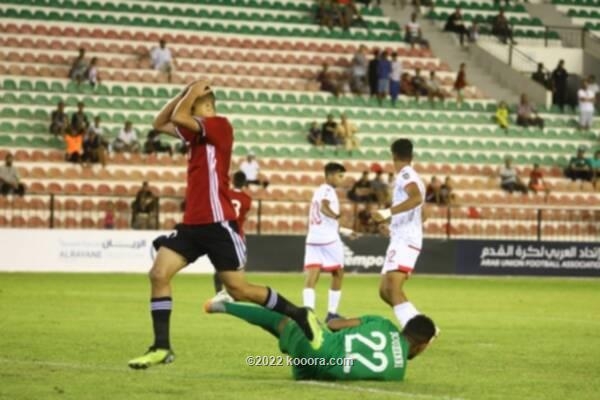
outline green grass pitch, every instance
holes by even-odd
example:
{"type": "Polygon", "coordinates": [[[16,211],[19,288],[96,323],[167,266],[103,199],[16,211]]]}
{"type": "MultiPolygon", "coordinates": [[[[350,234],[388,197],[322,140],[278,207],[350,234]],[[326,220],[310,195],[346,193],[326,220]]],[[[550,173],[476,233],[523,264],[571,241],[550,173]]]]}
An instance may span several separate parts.
{"type": "MultiPolygon", "coordinates": [[[[0,274],[0,400],[91,399],[129,400],[166,399],[257,399],[402,399],[415,400],[600,399],[600,280],[548,278],[465,278],[414,276],[405,287],[413,302],[439,324],[443,333],[429,350],[410,363],[405,382],[359,382],[345,383],[293,382],[288,367],[249,367],[244,363],[247,355],[278,355],[276,341],[260,329],[226,315],[206,315],[201,312],[204,300],[212,295],[210,276],[183,275],[176,278],[174,284],[174,313],[172,319],[172,342],[177,355],[176,363],[143,371],[130,371],[126,365],[128,359],[141,354],[151,342],[147,279],[143,275],[97,274],[0,274]]],[[[347,274],[339,312],[347,316],[374,313],[394,318],[392,313],[377,296],[378,276],[362,276],[347,274]]],[[[300,274],[249,274],[250,281],[271,285],[296,303],[300,301],[303,280],[300,274]]],[[[318,316],[325,313],[328,278],[323,276],[317,291],[318,316]]]]}

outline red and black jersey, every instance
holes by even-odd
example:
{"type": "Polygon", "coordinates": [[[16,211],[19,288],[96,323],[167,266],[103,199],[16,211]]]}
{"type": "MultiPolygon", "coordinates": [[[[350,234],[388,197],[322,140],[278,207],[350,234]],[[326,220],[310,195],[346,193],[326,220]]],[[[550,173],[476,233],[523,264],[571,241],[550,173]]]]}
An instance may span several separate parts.
{"type": "Polygon", "coordinates": [[[193,131],[181,126],[177,126],[177,133],[189,144],[188,159],[186,199],[183,223],[190,225],[208,224],[225,221],[231,221],[236,219],[236,214],[229,196],[229,172],[233,143],[233,128],[226,118],[219,116],[196,118],[199,125],[198,131],[193,131]]]}
{"type": "Polygon", "coordinates": [[[247,213],[251,208],[252,202],[252,198],[248,194],[243,191],[239,189],[230,189],[229,194],[233,206],[237,216],[237,221],[239,232],[241,237],[244,238],[244,233],[243,226],[245,222],[247,213]]]}

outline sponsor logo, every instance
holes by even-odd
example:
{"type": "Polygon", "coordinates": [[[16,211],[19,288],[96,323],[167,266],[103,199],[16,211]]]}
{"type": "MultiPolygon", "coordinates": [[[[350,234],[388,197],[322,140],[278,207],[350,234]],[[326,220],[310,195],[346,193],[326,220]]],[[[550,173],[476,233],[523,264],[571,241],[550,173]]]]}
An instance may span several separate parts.
{"type": "Polygon", "coordinates": [[[364,269],[379,268],[383,266],[385,259],[385,255],[360,254],[356,254],[348,245],[344,244],[344,267],[358,267],[364,269]]]}

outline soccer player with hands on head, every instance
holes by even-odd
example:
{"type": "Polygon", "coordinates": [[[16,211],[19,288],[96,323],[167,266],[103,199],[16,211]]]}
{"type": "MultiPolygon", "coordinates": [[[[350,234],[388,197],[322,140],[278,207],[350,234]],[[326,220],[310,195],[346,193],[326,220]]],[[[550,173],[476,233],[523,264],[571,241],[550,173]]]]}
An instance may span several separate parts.
{"type": "Polygon", "coordinates": [[[192,83],[163,107],[154,120],[154,130],[180,138],[187,143],[189,148],[188,157],[187,184],[183,222],[177,225],[174,234],[157,238],[152,244],[158,251],[149,275],[151,286],[151,312],[154,334],[154,343],[145,354],[129,361],[129,367],[136,369],[143,369],[154,365],[170,363],[175,359],[171,347],[169,333],[172,305],[171,282],[176,273],[203,255],[207,255],[216,270],[228,293],[236,300],[251,302],[284,314],[295,321],[312,346],[317,349],[322,341],[323,334],[313,313],[309,309],[297,307],[271,288],[251,284],[247,282],[243,269],[246,259],[246,248],[236,223],[236,214],[229,195],[229,171],[234,137],[232,127],[227,119],[216,114],[216,100],[208,81],[202,80],[192,83]]]}

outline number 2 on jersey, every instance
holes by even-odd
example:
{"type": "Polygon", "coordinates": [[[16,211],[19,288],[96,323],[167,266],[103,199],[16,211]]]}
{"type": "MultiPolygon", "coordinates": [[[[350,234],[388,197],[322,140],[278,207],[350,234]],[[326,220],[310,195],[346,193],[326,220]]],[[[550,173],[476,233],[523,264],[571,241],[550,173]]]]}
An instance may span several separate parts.
{"type": "MultiPolygon", "coordinates": [[[[387,343],[387,339],[383,333],[379,331],[372,331],[370,334],[372,339],[358,333],[345,335],[345,345],[346,357],[354,360],[362,364],[368,369],[374,372],[382,372],[388,367],[388,360],[383,351],[387,343]],[[373,352],[369,354],[363,350],[362,354],[357,352],[353,352],[353,348],[356,341],[373,352]]],[[[344,373],[350,373],[350,372],[353,365],[344,365],[344,373]]]]}

